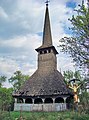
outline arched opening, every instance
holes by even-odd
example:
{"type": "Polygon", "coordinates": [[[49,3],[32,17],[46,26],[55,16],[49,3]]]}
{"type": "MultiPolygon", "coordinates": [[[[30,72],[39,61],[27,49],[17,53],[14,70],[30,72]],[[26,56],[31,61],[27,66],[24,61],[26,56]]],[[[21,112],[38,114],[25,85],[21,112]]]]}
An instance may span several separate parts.
{"type": "Polygon", "coordinates": [[[46,98],[44,102],[45,103],[53,103],[53,99],[51,98],[46,98]]]}
{"type": "Polygon", "coordinates": [[[37,98],[34,100],[34,104],[42,104],[43,102],[41,98],[37,98]]]}
{"type": "Polygon", "coordinates": [[[59,97],[55,99],[55,103],[64,103],[64,99],[60,97],[59,97]]]}
{"type": "Polygon", "coordinates": [[[33,104],[31,103],[33,103],[31,98],[27,98],[25,101],[25,103],[33,104]]]}
{"type": "Polygon", "coordinates": [[[23,99],[22,98],[18,98],[17,101],[17,103],[23,103],[23,99]]]}
{"type": "Polygon", "coordinates": [[[40,54],[42,54],[42,51],[40,51],[40,54]]]}
{"type": "Polygon", "coordinates": [[[44,54],[48,53],[47,52],[47,50],[44,50],[44,54]]]}
{"type": "Polygon", "coordinates": [[[73,97],[69,97],[66,99],[67,109],[73,108],[73,97]]]}
{"type": "Polygon", "coordinates": [[[50,53],[51,51],[49,48],[48,52],[50,53]]]}

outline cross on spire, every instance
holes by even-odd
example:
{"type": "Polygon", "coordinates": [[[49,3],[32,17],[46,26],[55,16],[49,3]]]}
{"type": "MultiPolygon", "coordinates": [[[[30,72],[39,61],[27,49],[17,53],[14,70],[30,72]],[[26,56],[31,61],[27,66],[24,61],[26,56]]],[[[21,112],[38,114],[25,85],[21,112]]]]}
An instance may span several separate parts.
{"type": "Polygon", "coordinates": [[[48,0],[44,3],[46,3],[46,6],[48,6],[48,3],[51,1],[48,0]]]}

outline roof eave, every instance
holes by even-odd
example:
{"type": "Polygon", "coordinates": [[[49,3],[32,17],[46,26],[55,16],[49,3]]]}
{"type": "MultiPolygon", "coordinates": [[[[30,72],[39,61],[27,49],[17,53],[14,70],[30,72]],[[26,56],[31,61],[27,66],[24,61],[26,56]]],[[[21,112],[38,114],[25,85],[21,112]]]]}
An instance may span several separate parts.
{"type": "Polygon", "coordinates": [[[52,48],[54,50],[56,54],[59,54],[55,48],[54,46],[51,46],[47,47],[42,47],[44,48],[40,47],[36,49],[34,49],[38,52],[42,50],[51,49],[52,48]]]}

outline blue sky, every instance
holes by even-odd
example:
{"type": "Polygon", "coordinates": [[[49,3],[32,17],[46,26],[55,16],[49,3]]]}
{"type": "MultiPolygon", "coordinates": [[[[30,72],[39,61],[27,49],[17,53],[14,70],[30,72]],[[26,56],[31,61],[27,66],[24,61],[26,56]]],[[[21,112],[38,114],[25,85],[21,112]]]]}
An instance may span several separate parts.
{"type": "Polygon", "coordinates": [[[74,8],[76,7],[76,2],[73,1],[73,3],[71,0],[67,2],[66,5],[67,7],[74,8]]]}
{"type": "MultiPolygon", "coordinates": [[[[36,69],[37,67],[37,54],[35,50],[35,49],[41,45],[42,41],[42,34],[44,21],[45,9],[45,0],[0,0],[0,75],[5,75],[9,77],[16,71],[21,69],[22,73],[31,75],[36,69]]],[[[51,0],[50,3],[49,7],[51,23],[52,32],[52,36],[54,45],[57,49],[59,53],[58,58],[58,68],[60,71],[60,67],[62,71],[70,69],[74,70],[73,64],[68,56],[64,55],[61,52],[60,54],[60,49],[57,47],[59,43],[59,39],[70,34],[68,28],[70,25],[68,18],[71,18],[72,14],[75,14],[73,10],[75,9],[80,2],[81,4],[81,0],[61,0],[63,1],[57,0],[51,0]]],[[[5,85],[7,84],[7,86],[8,86],[7,82],[5,85]]]]}

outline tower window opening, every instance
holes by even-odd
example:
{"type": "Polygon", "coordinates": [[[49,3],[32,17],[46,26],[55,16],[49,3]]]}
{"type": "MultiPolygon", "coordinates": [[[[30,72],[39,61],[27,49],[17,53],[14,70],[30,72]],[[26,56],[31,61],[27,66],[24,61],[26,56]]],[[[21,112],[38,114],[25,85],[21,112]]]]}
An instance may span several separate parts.
{"type": "Polygon", "coordinates": [[[45,54],[48,52],[45,50],[44,53],[45,54]]]}
{"type": "Polygon", "coordinates": [[[42,54],[42,51],[40,51],[40,54],[42,54]]]}
{"type": "Polygon", "coordinates": [[[48,52],[50,53],[51,51],[49,48],[48,52]]]}

